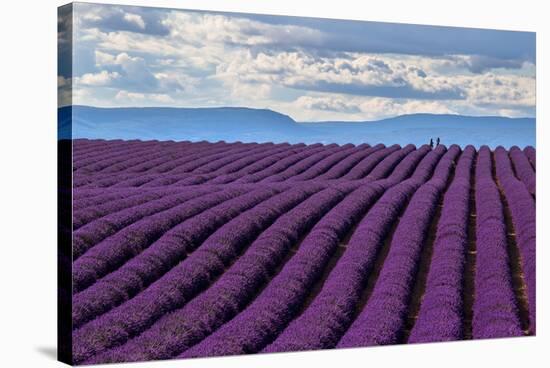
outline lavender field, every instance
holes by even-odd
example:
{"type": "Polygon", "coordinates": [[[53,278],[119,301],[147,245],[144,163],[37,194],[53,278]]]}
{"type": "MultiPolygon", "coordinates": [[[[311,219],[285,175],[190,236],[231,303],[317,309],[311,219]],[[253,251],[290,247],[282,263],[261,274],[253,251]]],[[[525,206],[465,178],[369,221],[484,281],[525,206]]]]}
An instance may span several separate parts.
{"type": "Polygon", "coordinates": [[[536,327],[535,262],[536,150],[532,147],[503,149],[446,146],[299,144],[99,140],[78,139],[73,142],[72,325],[74,363],[87,364],[337,348],[535,335],[536,327]]]}

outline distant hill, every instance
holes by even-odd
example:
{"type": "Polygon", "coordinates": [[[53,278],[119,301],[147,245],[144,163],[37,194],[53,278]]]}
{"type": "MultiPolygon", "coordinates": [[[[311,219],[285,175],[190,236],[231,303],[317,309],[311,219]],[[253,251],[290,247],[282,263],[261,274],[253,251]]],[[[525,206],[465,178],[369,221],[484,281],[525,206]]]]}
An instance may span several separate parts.
{"type": "MultiPolygon", "coordinates": [[[[147,140],[151,139],[180,141],[185,140],[197,141],[201,140],[252,141],[264,142],[271,141],[286,141],[289,137],[300,135],[301,126],[288,116],[269,110],[227,107],[219,108],[100,108],[84,106],[72,106],[73,125],[72,130],[74,138],[134,139],[147,140]]],[[[71,107],[62,107],[60,112],[61,120],[67,121],[71,107]]]]}
{"type": "Polygon", "coordinates": [[[307,126],[316,131],[319,137],[329,137],[338,131],[338,137],[344,141],[354,143],[367,137],[374,142],[388,142],[402,144],[421,144],[428,143],[431,137],[435,141],[438,136],[442,143],[448,145],[454,143],[463,146],[471,144],[477,147],[487,145],[494,148],[499,145],[507,147],[515,145],[522,147],[529,145],[536,146],[536,120],[532,118],[511,118],[490,116],[482,117],[436,114],[411,114],[376,121],[358,122],[323,122],[307,123],[307,126]]]}
{"type": "Polygon", "coordinates": [[[266,109],[255,109],[235,107],[209,108],[100,108],[84,106],[71,106],[58,109],[60,137],[70,137],[79,138],[162,140],[191,140],[260,142],[319,143],[357,144],[364,143],[405,144],[412,143],[418,146],[429,142],[430,138],[440,137],[442,143],[448,145],[454,143],[463,146],[470,144],[478,147],[484,144],[494,147],[501,145],[505,147],[535,145],[535,118],[474,117],[455,115],[414,114],[376,121],[360,122],[340,122],[342,121],[298,123],[288,116],[266,109]]]}

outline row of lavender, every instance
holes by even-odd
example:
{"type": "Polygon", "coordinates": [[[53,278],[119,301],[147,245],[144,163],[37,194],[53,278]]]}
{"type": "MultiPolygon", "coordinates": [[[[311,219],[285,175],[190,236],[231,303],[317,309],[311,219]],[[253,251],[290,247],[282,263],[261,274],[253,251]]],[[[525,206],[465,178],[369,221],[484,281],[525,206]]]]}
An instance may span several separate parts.
{"type": "MultiPolygon", "coordinates": [[[[154,188],[161,186],[182,186],[202,184],[238,184],[257,183],[298,182],[310,180],[321,180],[331,182],[358,180],[366,181],[371,180],[371,171],[380,163],[395,164],[416,148],[412,144],[402,147],[395,145],[387,147],[381,144],[370,146],[366,144],[358,145],[315,144],[307,146],[302,144],[243,143],[173,142],[129,142],[76,140],[74,146],[74,177],[73,186],[80,188],[125,188],[129,187],[154,188]]],[[[528,147],[523,151],[514,146],[509,152],[518,168],[518,175],[526,184],[533,195],[535,194],[535,179],[532,173],[535,160],[534,148],[528,147]]]]}
{"type": "Polygon", "coordinates": [[[73,209],[73,351],[75,363],[96,363],[390,344],[464,339],[469,327],[474,338],[517,336],[535,333],[535,149],[496,150],[437,146],[434,150],[428,147],[304,145],[99,141],[77,141],[74,148],[76,184],[73,209]],[[476,242],[475,284],[469,291],[464,284],[468,243],[476,242]],[[194,172],[209,177],[206,181],[184,185],[173,178],[194,172]],[[473,294],[473,322],[466,320],[464,293],[473,294]],[[418,275],[425,255],[429,255],[426,281],[418,275]],[[525,291],[513,286],[512,277],[520,277],[525,291]],[[519,260],[510,259],[510,247],[518,247],[519,260]],[[477,220],[474,234],[467,227],[473,215],[477,220]],[[522,273],[516,275],[510,264],[518,261],[522,273]],[[421,287],[420,300],[413,291],[421,287]],[[526,298],[527,312],[520,301],[526,298]],[[415,298],[420,307],[414,312],[415,298]]]}

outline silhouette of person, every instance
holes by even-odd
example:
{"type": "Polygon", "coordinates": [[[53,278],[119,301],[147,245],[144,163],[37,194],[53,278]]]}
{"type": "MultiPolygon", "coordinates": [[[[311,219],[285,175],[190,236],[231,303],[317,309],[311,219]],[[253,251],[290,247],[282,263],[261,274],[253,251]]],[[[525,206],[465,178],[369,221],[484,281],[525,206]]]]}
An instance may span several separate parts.
{"type": "Polygon", "coordinates": [[[433,148],[434,146],[433,138],[430,138],[430,147],[433,148]]]}
{"type": "Polygon", "coordinates": [[[440,139],[441,138],[437,137],[436,144],[437,147],[440,143],[440,139]]]}

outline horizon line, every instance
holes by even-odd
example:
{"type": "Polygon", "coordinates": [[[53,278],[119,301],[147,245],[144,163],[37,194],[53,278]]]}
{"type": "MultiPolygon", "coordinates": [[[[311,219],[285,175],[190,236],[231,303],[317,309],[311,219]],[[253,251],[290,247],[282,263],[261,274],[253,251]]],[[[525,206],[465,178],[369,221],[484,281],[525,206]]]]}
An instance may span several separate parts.
{"type": "Polygon", "coordinates": [[[99,106],[75,104],[66,105],[58,106],[58,110],[67,107],[82,107],[107,110],[122,109],[189,109],[201,109],[205,110],[212,109],[240,109],[247,110],[268,111],[288,117],[296,123],[332,123],[330,122],[347,123],[376,122],[407,116],[423,115],[436,116],[447,116],[473,118],[500,118],[513,120],[524,119],[531,119],[536,120],[536,116],[522,116],[516,117],[497,115],[464,115],[456,113],[441,113],[419,112],[397,115],[371,120],[335,120],[299,121],[295,119],[290,115],[268,108],[264,108],[241,106],[202,106],[196,107],[174,106],[99,106]]]}

